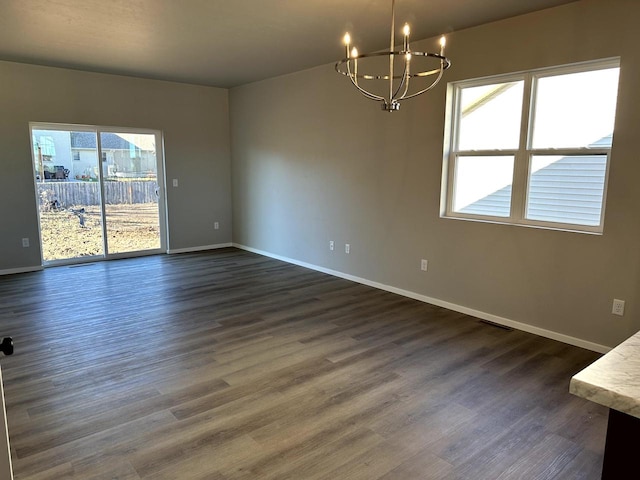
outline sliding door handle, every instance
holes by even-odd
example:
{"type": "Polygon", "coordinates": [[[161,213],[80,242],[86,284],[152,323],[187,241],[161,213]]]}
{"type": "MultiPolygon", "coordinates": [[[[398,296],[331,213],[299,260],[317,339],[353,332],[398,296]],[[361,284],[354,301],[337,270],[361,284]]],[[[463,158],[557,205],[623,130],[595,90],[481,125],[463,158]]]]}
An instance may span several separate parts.
{"type": "Polygon", "coordinates": [[[11,337],[4,337],[0,343],[0,352],[1,352],[5,355],[12,355],[14,350],[13,341],[11,337]]]}

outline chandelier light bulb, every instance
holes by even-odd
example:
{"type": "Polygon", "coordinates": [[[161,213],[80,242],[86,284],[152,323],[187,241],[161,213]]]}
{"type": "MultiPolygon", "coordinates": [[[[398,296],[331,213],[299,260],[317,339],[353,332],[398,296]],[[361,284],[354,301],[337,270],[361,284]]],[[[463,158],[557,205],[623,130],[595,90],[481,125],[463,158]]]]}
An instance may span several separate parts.
{"type": "Polygon", "coordinates": [[[349,58],[350,54],[350,48],[351,38],[349,33],[348,32],[344,35],[343,39],[344,45],[345,43],[346,53],[346,57],[349,58]]]}
{"type": "Polygon", "coordinates": [[[354,48],[351,51],[351,57],[357,57],[358,55],[358,51],[356,47],[352,47],[354,48]]]}
{"type": "Polygon", "coordinates": [[[405,51],[409,51],[409,40],[410,28],[409,26],[406,22],[403,28],[404,37],[403,42],[403,50],[405,51]]]}

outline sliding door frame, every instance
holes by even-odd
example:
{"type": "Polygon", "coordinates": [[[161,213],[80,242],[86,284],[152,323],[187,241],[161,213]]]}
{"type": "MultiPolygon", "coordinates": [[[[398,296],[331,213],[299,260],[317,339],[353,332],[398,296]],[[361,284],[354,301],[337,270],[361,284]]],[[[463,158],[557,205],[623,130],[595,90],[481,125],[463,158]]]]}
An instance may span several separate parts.
{"type": "Polygon", "coordinates": [[[44,122],[29,122],[29,132],[31,148],[31,159],[36,199],[36,208],[38,219],[38,230],[41,254],[41,264],[45,266],[68,265],[123,258],[128,258],[158,254],[167,252],[168,244],[168,227],[164,146],[163,132],[158,130],[143,128],[105,126],[97,125],[68,124],[44,122]],[[37,182],[36,177],[36,168],[33,156],[34,148],[32,131],[37,129],[44,130],[87,132],[96,134],[96,146],[98,174],[101,206],[100,206],[102,225],[103,254],[90,256],[67,259],[45,261],[42,246],[42,234],[37,182]],[[154,135],[155,141],[157,173],[158,207],[160,238],[160,248],[119,253],[109,253],[107,234],[108,230],[105,203],[105,184],[102,161],[101,133],[124,133],[154,135]]]}

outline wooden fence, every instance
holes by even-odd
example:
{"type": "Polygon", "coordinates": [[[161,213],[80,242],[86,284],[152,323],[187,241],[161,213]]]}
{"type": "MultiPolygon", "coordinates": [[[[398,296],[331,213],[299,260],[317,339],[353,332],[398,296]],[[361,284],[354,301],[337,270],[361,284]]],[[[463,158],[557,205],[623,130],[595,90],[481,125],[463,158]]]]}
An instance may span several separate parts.
{"type": "MultiPolygon", "coordinates": [[[[100,190],[98,182],[38,182],[38,194],[43,204],[57,200],[61,207],[89,205],[100,205],[100,190]]],[[[113,182],[108,181],[104,183],[105,204],[123,204],[158,203],[158,197],[156,193],[157,183],[148,181],[113,182]]]]}

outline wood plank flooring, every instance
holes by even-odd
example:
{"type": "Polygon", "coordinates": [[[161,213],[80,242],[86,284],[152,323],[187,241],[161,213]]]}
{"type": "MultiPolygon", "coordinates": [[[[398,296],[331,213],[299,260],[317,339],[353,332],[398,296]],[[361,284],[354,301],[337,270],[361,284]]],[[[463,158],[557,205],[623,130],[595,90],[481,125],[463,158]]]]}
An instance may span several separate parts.
{"type": "Polygon", "coordinates": [[[227,249],[204,253],[148,257],[50,269],[41,272],[0,277],[0,336],[14,336],[15,356],[1,358],[16,480],[90,479],[225,480],[258,479],[326,480],[457,479],[461,480],[546,479],[598,479],[602,464],[607,410],[568,394],[569,377],[596,359],[598,354],[518,331],[507,331],[457,313],[240,250],[227,249]]]}

